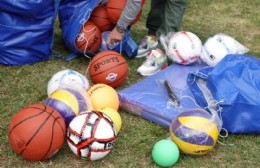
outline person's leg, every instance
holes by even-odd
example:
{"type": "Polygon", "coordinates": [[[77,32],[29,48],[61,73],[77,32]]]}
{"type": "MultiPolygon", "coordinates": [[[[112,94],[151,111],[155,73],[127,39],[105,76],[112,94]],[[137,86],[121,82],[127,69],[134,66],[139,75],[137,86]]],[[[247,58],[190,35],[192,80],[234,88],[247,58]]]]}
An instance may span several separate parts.
{"type": "Polygon", "coordinates": [[[156,32],[160,26],[162,22],[163,10],[164,12],[165,4],[166,0],[151,0],[151,6],[146,23],[146,27],[148,28],[148,35],[143,38],[140,42],[138,51],[136,57],[137,58],[139,58],[147,56],[150,52],[151,50],[156,49],[156,48],[158,45],[158,39],[156,36],[156,32]]]}
{"type": "MultiPolygon", "coordinates": [[[[170,32],[175,32],[179,31],[181,24],[184,12],[186,8],[188,1],[189,0],[166,0],[165,8],[159,8],[158,9],[159,5],[156,6],[156,4],[161,2],[161,0],[152,0],[152,5],[147,22],[147,26],[149,30],[149,33],[153,35],[156,34],[157,39],[159,39],[162,34],[166,35],[170,32]],[[162,17],[162,19],[158,19],[158,15],[162,17]],[[155,33],[154,30],[158,30],[155,33]],[[158,27],[159,24],[159,29],[158,27]]],[[[156,49],[152,50],[151,51],[145,62],[137,69],[137,73],[144,76],[148,76],[158,72],[159,71],[164,68],[167,67],[167,57],[163,51],[163,47],[159,44],[156,49]]]]}
{"type": "Polygon", "coordinates": [[[161,34],[166,35],[170,32],[175,32],[179,31],[184,13],[186,8],[188,4],[188,0],[166,0],[164,15],[160,26],[156,33],[157,38],[159,38],[161,34]]]}
{"type": "Polygon", "coordinates": [[[162,23],[162,16],[164,9],[165,11],[165,6],[166,0],[151,0],[151,6],[150,11],[148,15],[146,23],[146,27],[148,28],[148,35],[156,35],[156,32],[161,25],[162,23]]]}

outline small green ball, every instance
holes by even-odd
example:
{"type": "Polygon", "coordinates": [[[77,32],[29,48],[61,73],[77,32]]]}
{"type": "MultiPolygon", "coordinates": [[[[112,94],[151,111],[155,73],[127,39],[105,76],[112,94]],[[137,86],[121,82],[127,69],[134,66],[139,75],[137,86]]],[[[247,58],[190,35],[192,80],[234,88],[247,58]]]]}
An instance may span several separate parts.
{"type": "Polygon", "coordinates": [[[152,157],[155,162],[160,166],[165,167],[169,167],[173,165],[178,161],[180,152],[176,144],[172,141],[168,139],[164,139],[159,141],[154,145],[152,152],[152,157]]]}

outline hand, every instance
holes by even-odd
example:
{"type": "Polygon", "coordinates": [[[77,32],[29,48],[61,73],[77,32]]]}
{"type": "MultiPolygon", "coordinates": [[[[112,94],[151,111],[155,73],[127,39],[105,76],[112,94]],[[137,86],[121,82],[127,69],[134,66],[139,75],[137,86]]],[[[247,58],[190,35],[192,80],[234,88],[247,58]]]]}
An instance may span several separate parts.
{"type": "Polygon", "coordinates": [[[107,45],[117,43],[115,42],[119,42],[123,39],[124,33],[122,33],[118,32],[116,28],[114,28],[111,32],[108,38],[107,39],[106,43],[107,45]]]}

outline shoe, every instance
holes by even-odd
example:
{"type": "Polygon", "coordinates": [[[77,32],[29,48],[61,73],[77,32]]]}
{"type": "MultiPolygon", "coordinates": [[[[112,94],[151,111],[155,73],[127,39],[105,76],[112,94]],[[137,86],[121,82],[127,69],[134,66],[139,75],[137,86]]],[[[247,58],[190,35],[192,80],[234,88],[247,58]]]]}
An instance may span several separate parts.
{"type": "Polygon", "coordinates": [[[159,52],[155,50],[152,50],[143,64],[137,69],[137,73],[142,76],[149,76],[154,74],[163,69],[167,67],[167,59],[166,55],[159,52]]]}
{"type": "Polygon", "coordinates": [[[151,36],[145,36],[145,38],[143,39],[138,47],[138,49],[137,53],[136,58],[140,58],[145,57],[148,55],[151,50],[156,49],[157,45],[158,45],[158,41],[153,39],[151,36]]]}

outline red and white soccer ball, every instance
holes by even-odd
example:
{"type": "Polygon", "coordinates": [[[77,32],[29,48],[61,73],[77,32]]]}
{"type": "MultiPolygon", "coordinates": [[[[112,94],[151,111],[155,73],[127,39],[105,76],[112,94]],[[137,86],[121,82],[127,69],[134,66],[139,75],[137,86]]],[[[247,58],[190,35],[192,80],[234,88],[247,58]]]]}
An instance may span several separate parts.
{"type": "Polygon", "coordinates": [[[89,82],[87,78],[85,76],[78,72],[74,70],[69,69],[65,69],[65,70],[60,71],[53,75],[51,79],[48,81],[47,92],[48,96],[50,96],[53,92],[59,88],[64,88],[64,87],[68,88],[77,89],[83,90],[87,90],[89,87],[89,82]]]}
{"type": "Polygon", "coordinates": [[[112,150],[117,137],[116,134],[116,129],[114,124],[110,118],[106,115],[100,112],[96,111],[92,111],[87,113],[81,114],[77,116],[72,120],[67,129],[67,142],[71,150],[78,156],[86,158],[88,160],[98,160],[103,158],[110,153],[111,149],[112,150]]]}
{"type": "Polygon", "coordinates": [[[181,31],[172,35],[169,39],[168,47],[166,52],[169,59],[174,62],[184,65],[186,65],[190,64],[194,62],[199,58],[201,53],[202,43],[198,36],[191,32],[185,31],[181,31]]]}

